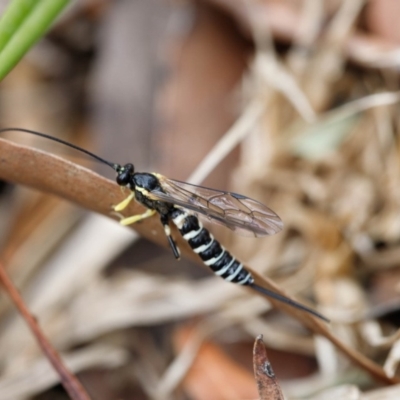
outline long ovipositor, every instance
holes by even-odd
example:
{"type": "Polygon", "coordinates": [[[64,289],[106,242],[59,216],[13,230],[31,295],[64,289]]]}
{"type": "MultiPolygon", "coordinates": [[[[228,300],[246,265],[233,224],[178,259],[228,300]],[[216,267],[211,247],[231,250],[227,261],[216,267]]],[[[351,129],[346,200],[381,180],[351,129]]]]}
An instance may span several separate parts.
{"type": "Polygon", "coordinates": [[[312,314],[325,321],[329,322],[329,320],[321,314],[301,304],[286,297],[255,284],[253,276],[240,261],[229,253],[213,236],[202,224],[196,216],[176,207],[171,212],[171,219],[178,229],[182,236],[188,243],[193,250],[214,273],[229,282],[252,287],[253,289],[274,299],[285,303],[312,314]]]}

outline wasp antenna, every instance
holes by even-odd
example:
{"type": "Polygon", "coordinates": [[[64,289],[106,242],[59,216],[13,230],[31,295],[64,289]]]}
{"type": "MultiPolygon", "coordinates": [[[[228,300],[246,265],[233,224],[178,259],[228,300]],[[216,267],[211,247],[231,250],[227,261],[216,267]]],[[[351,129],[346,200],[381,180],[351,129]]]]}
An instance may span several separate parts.
{"type": "Polygon", "coordinates": [[[255,290],[269,297],[287,304],[301,310],[313,315],[324,321],[329,323],[331,321],[324,316],[316,311],[301,304],[284,296],[257,285],[255,284],[250,284],[249,286],[253,288],[255,290]]]}
{"type": "Polygon", "coordinates": [[[28,129],[22,128],[0,128],[0,133],[10,131],[14,131],[27,133],[38,136],[57,142],[86,154],[99,161],[109,166],[115,170],[119,167],[119,164],[112,163],[102,158],[91,152],[73,144],[60,139],[43,133],[28,129]]]}

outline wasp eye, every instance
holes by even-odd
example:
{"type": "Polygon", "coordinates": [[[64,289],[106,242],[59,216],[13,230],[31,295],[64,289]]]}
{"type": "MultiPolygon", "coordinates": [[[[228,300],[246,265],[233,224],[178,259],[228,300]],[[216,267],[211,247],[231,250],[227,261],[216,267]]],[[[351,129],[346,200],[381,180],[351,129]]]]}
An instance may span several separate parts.
{"type": "Polygon", "coordinates": [[[134,166],[131,164],[127,164],[118,170],[117,171],[117,176],[116,180],[117,184],[121,186],[125,186],[129,184],[131,180],[131,178],[134,172],[134,166]]]}
{"type": "Polygon", "coordinates": [[[125,171],[122,171],[118,173],[116,180],[117,184],[121,186],[126,186],[129,182],[130,178],[130,174],[125,171]]]}

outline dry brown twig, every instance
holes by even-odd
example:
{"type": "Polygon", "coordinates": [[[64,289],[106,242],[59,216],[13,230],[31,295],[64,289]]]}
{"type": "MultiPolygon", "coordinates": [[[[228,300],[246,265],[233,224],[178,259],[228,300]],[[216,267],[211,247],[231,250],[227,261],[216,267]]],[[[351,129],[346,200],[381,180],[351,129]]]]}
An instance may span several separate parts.
{"type": "MultiPolygon", "coordinates": [[[[24,185],[59,196],[92,211],[105,215],[110,217],[112,205],[118,203],[123,196],[119,187],[112,182],[87,169],[60,158],[38,150],[18,145],[4,140],[0,140],[0,179],[24,185]]],[[[344,343],[333,334],[327,325],[315,317],[283,303],[267,298],[276,308],[284,311],[305,325],[315,333],[324,336],[333,343],[344,353],[357,364],[368,371],[379,380],[389,383],[399,382],[397,378],[388,378],[381,367],[344,343]]],[[[151,217],[142,223],[135,225],[135,229],[139,234],[160,245],[166,246],[165,236],[159,221],[151,217]]],[[[257,283],[280,294],[287,295],[277,285],[267,278],[263,277],[252,271],[257,283]]],[[[178,243],[186,255],[194,259],[196,257],[179,235],[175,235],[178,243]]],[[[133,201],[126,210],[126,216],[140,213],[143,209],[133,201]]]]}
{"type": "Polygon", "coordinates": [[[73,400],[90,400],[90,397],[79,381],[69,370],[63,362],[60,356],[48,340],[40,328],[34,316],[29,311],[23,300],[23,299],[7,274],[4,266],[0,262],[0,281],[2,285],[26,322],[29,326],[43,352],[58,374],[61,382],[65,389],[73,400]]]}

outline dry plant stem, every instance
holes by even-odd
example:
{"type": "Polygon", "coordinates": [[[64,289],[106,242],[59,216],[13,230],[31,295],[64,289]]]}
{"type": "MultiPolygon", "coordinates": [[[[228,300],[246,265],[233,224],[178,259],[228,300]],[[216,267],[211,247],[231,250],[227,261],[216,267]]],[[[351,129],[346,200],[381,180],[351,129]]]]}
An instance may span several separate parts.
{"type": "Polygon", "coordinates": [[[8,276],[3,265],[0,262],[0,281],[4,288],[30,328],[43,352],[58,374],[62,384],[72,399],[77,400],[90,400],[89,395],[74,375],[67,368],[62,361],[60,356],[47,339],[41,330],[35,318],[30,313],[17,289],[16,289],[11,280],[8,276]]]}
{"type": "Polygon", "coordinates": [[[244,139],[251,129],[262,115],[264,111],[265,107],[263,100],[259,98],[255,98],[252,102],[249,103],[244,111],[235,123],[207,154],[188,179],[188,182],[194,184],[201,184],[205,179],[226,156],[244,139]]]}
{"type": "MultiPolygon", "coordinates": [[[[110,216],[112,205],[117,204],[126,196],[115,183],[100,176],[89,170],[55,156],[30,148],[22,146],[0,139],[0,179],[24,185],[56,195],[95,212],[110,216]]],[[[379,380],[389,383],[398,383],[399,379],[387,377],[382,368],[337,338],[330,330],[327,324],[313,316],[281,302],[265,297],[278,309],[284,311],[305,325],[314,332],[327,338],[357,364],[368,371],[379,380]]],[[[167,242],[162,227],[158,218],[149,218],[142,222],[134,225],[134,229],[143,236],[160,245],[167,246],[167,242]]],[[[253,275],[257,284],[283,295],[288,296],[268,278],[260,276],[249,268],[253,275]]],[[[183,253],[195,260],[200,261],[179,234],[175,234],[175,238],[183,253]]],[[[125,215],[133,215],[143,212],[143,208],[133,201],[126,210],[125,215]]]]}
{"type": "MultiPolygon", "coordinates": [[[[57,196],[70,201],[89,210],[111,217],[112,206],[117,204],[126,197],[128,192],[124,192],[113,182],[87,169],[51,154],[0,139],[0,179],[18,184],[25,185],[57,196]]],[[[143,236],[160,244],[164,244],[165,236],[157,219],[149,218],[145,224],[139,223],[135,225],[135,230],[143,236]]],[[[126,211],[126,215],[130,215],[142,213],[144,208],[132,201],[126,211]]]]}
{"type": "MultiPolygon", "coordinates": [[[[399,383],[400,379],[393,377],[388,377],[382,368],[356,350],[350,347],[333,334],[326,324],[319,319],[309,314],[296,309],[288,305],[266,297],[276,308],[284,311],[300,321],[314,332],[319,334],[325,337],[329,340],[339,349],[357,364],[367,371],[377,379],[384,382],[392,384],[399,383]]],[[[251,271],[255,279],[256,284],[258,284],[270,290],[286,296],[287,294],[285,293],[271,281],[262,277],[255,272],[251,271]]]]}
{"type": "MultiPolygon", "coordinates": [[[[378,35],[366,34],[360,31],[350,32],[345,41],[343,49],[346,57],[351,61],[361,66],[379,68],[398,69],[400,62],[400,58],[397,44],[382,39],[378,35]]],[[[298,29],[301,17],[297,11],[292,7],[280,2],[269,2],[263,4],[261,8],[256,8],[258,19],[264,19],[270,28],[273,37],[284,42],[292,42],[294,37],[298,34],[298,29]]],[[[243,1],[221,0],[207,0],[211,3],[219,5],[230,13],[245,26],[251,26],[251,20],[256,17],[248,12],[243,1]]]]}
{"type": "Polygon", "coordinates": [[[260,400],[283,400],[284,397],[271,365],[268,359],[267,353],[263,339],[263,335],[258,335],[255,341],[253,349],[253,365],[254,373],[257,384],[260,400]]]}

